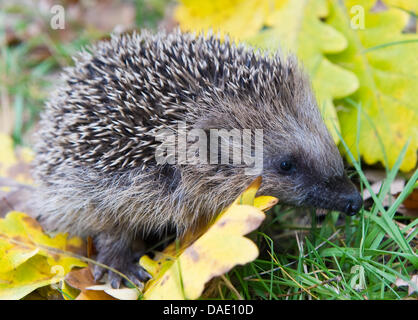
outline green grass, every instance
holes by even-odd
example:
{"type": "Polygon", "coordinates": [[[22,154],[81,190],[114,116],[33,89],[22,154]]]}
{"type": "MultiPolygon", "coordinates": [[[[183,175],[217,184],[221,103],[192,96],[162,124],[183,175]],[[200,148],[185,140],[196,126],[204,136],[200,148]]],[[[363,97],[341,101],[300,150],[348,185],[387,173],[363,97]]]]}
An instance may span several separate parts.
{"type": "Polygon", "coordinates": [[[34,124],[34,121],[40,110],[45,97],[45,90],[49,83],[44,78],[51,66],[47,61],[35,66],[29,67],[26,62],[26,54],[31,46],[31,44],[22,44],[15,48],[1,47],[0,60],[1,87],[5,89],[1,94],[8,95],[8,99],[14,114],[14,126],[13,136],[16,142],[21,143],[23,132],[34,124]]]}
{"type": "MultiPolygon", "coordinates": [[[[82,46],[91,42],[94,37],[86,36],[86,32],[81,32],[77,40],[69,43],[61,43],[46,33],[42,33],[16,44],[4,45],[6,37],[6,27],[0,23],[0,43],[2,43],[0,50],[0,84],[2,101],[7,101],[12,112],[13,129],[12,136],[16,144],[21,144],[25,142],[24,135],[32,129],[36,123],[40,113],[52,87],[52,83],[57,82],[59,69],[71,63],[71,56],[77,52],[82,46]],[[34,53],[37,49],[51,52],[51,56],[39,60],[34,53]]],[[[22,7],[16,6],[9,8],[0,8],[0,20],[8,15],[15,16],[14,31],[19,36],[27,31],[34,16],[44,18],[44,23],[48,22],[47,18],[35,12],[29,12],[22,7]]]]}
{"type": "MultiPolygon", "coordinates": [[[[273,220],[284,236],[276,240],[274,235],[267,236],[262,230],[258,232],[258,247],[265,248],[259,259],[245,266],[237,268],[229,273],[229,278],[241,296],[247,299],[401,299],[407,297],[406,288],[398,288],[394,286],[397,278],[409,281],[412,274],[416,273],[418,258],[411,245],[418,231],[413,229],[418,222],[416,220],[401,228],[396,224],[397,218],[392,216],[400,203],[413,189],[418,175],[418,170],[410,179],[398,199],[389,209],[381,211],[377,208],[382,207],[381,200],[368,211],[364,210],[355,217],[345,217],[345,224],[336,224],[340,214],[336,212],[329,213],[319,227],[312,223],[308,230],[305,225],[289,227],[289,215],[279,206],[272,211],[273,220]],[[282,239],[287,243],[280,245],[282,239]]],[[[222,287],[222,297],[236,299],[238,297],[226,287],[222,287]]],[[[376,197],[380,198],[384,193],[383,187],[376,197]]],[[[389,177],[385,181],[388,185],[393,180],[389,177]]],[[[263,229],[270,229],[267,224],[263,229]]]]}
{"type": "Polygon", "coordinates": [[[168,5],[174,1],[171,0],[135,0],[136,14],[136,25],[141,28],[155,29],[158,27],[158,23],[164,18],[165,11],[168,5]]]}

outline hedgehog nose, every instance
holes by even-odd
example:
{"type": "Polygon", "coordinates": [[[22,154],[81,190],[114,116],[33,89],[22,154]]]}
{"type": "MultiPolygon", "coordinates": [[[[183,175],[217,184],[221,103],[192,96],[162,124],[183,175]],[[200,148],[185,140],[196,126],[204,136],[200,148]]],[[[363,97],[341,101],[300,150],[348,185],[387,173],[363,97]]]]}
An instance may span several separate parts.
{"type": "Polygon", "coordinates": [[[358,213],[358,212],[361,208],[363,204],[363,202],[362,198],[359,193],[356,192],[356,193],[351,196],[347,201],[344,211],[347,215],[352,216],[358,213]]]}

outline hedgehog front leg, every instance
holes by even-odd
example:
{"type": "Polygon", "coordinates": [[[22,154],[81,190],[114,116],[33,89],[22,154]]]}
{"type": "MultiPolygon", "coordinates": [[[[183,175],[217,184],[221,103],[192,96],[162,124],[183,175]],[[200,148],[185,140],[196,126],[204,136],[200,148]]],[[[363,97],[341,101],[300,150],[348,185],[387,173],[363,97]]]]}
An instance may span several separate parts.
{"type": "MultiPolygon", "coordinates": [[[[130,239],[123,237],[103,233],[95,237],[94,241],[96,250],[98,252],[96,260],[102,264],[106,265],[113,268],[127,276],[132,282],[139,286],[144,282],[152,277],[138,264],[139,257],[143,255],[145,251],[145,245],[143,241],[139,240],[134,240],[137,247],[135,251],[132,249],[134,242],[130,239]]],[[[95,264],[93,274],[95,281],[99,281],[107,271],[108,273],[108,279],[113,289],[114,288],[119,288],[122,278],[120,275],[95,264]]]]}

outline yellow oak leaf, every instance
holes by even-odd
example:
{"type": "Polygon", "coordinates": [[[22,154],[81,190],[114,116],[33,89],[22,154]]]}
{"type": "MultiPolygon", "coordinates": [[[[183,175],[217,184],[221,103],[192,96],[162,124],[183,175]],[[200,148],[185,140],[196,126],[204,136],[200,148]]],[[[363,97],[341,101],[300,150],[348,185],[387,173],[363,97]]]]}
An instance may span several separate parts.
{"type": "Polygon", "coordinates": [[[418,90],[418,36],[414,34],[403,34],[402,31],[410,16],[405,11],[391,7],[384,11],[375,12],[371,11],[376,2],[371,0],[353,0],[344,2],[333,0],[330,15],[327,22],[345,36],[348,41],[348,48],[342,52],[328,57],[331,61],[356,74],[360,83],[359,89],[348,99],[337,101],[342,107],[338,114],[340,120],[342,135],[353,154],[358,158],[358,151],[367,164],[381,162],[390,168],[394,165],[404,145],[409,141],[409,145],[401,166],[401,170],[406,171],[412,170],[416,165],[417,161],[418,137],[418,105],[416,101],[416,94],[418,90]],[[357,126],[358,112],[360,112],[360,118],[359,137],[357,138],[357,126]],[[350,10],[357,5],[358,11],[350,10]],[[358,149],[356,142],[358,138],[358,149]]]}
{"type": "Polygon", "coordinates": [[[281,7],[287,0],[274,0],[270,1],[260,0],[235,0],[229,1],[215,0],[211,1],[205,0],[181,0],[175,11],[175,17],[183,31],[187,31],[206,32],[210,29],[216,33],[219,32],[222,37],[226,34],[234,40],[241,40],[254,35],[262,28],[271,12],[281,7]]]}
{"type": "Polygon", "coordinates": [[[82,240],[78,237],[68,238],[66,234],[58,234],[54,237],[50,237],[44,233],[37,221],[24,213],[14,211],[9,213],[4,219],[0,219],[0,299],[19,299],[39,287],[61,281],[68,272],[74,267],[79,267],[86,266],[86,263],[73,256],[73,254],[83,254],[85,250],[82,240]]]}
{"type": "MultiPolygon", "coordinates": [[[[27,295],[36,289],[42,287],[61,281],[63,278],[61,274],[61,270],[55,268],[51,268],[51,266],[48,262],[46,257],[39,255],[35,255],[24,263],[20,265],[14,270],[4,273],[0,273],[0,300],[15,300],[20,299],[27,295]]],[[[2,259],[0,259],[1,264],[2,259]]]]}
{"type": "MultiPolygon", "coordinates": [[[[66,281],[61,281],[61,286],[60,290],[65,301],[66,300],[75,300],[80,293],[80,290],[79,290],[68,285],[66,281]]],[[[69,275],[71,273],[70,271],[69,275]]],[[[68,274],[67,275],[68,277],[68,274]]]]}
{"type": "Polygon", "coordinates": [[[181,244],[174,243],[165,249],[163,253],[153,260],[146,256],[141,257],[140,264],[154,276],[146,285],[143,298],[148,299],[196,299],[201,295],[205,284],[212,278],[224,274],[237,264],[245,264],[255,259],[258,255],[258,248],[252,241],[242,236],[257,228],[264,219],[265,215],[260,208],[265,210],[277,203],[277,199],[272,197],[262,197],[257,201],[253,200],[261,182],[261,178],[257,178],[250,186],[231,206],[219,215],[203,234],[194,241],[187,239],[181,244]],[[261,208],[254,207],[255,203],[261,208]]]}

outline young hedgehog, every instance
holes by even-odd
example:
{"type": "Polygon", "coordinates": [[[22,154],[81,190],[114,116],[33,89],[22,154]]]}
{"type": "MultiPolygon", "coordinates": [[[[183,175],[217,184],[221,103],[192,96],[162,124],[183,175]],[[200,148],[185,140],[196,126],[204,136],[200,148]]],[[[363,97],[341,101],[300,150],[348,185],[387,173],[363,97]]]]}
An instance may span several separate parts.
{"type": "MultiPolygon", "coordinates": [[[[156,34],[144,33],[111,38],[110,42],[100,42],[88,52],[82,52],[75,60],[75,66],[64,70],[64,82],[50,99],[42,115],[36,148],[34,175],[39,187],[37,198],[42,223],[51,231],[62,231],[81,236],[93,236],[98,253],[97,260],[122,272],[136,283],[147,279],[147,273],[137,265],[137,259],[144,251],[134,252],[133,242],[148,234],[161,234],[164,230],[174,229],[180,237],[186,231],[208,221],[233,201],[255,177],[245,173],[245,166],[232,164],[158,164],[155,158],[155,150],[160,144],[155,135],[160,129],[178,130],[178,122],[186,122],[190,128],[209,129],[263,129],[263,160],[261,193],[278,197],[281,202],[297,206],[310,206],[341,211],[350,215],[358,212],[362,205],[362,198],[345,173],[342,158],[323,122],[308,79],[297,65],[296,60],[291,54],[286,59],[278,54],[271,56],[261,54],[250,49],[213,36],[197,36],[176,31],[171,33],[160,32],[156,34]]],[[[108,276],[113,287],[119,287],[121,280],[119,275],[109,271],[108,276]]],[[[94,270],[95,279],[100,280],[106,270],[96,266],[94,270]]]]}

